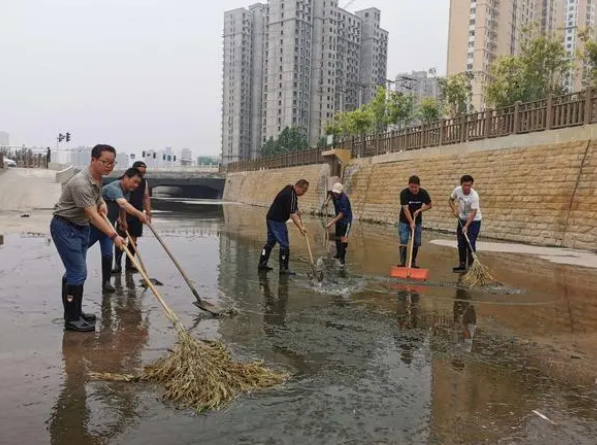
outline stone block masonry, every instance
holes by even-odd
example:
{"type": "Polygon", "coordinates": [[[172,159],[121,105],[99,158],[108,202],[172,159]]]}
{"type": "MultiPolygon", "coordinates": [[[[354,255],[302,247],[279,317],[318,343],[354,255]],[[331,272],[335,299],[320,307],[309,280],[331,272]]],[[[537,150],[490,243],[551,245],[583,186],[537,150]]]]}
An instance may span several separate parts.
{"type": "MultiPolygon", "coordinates": [[[[578,140],[564,143],[475,151],[459,153],[452,150],[447,154],[421,152],[419,156],[384,162],[382,157],[354,160],[344,171],[344,183],[353,205],[353,213],[361,220],[395,225],[400,207],[399,193],[407,185],[408,177],[414,174],[420,176],[424,188],[431,194],[435,208],[424,214],[425,228],[454,231],[456,222],[447,205],[449,195],[463,174],[471,174],[475,179],[475,188],[480,194],[483,213],[482,236],[503,240],[577,248],[594,249],[597,244],[597,140],[578,140]]],[[[309,180],[312,186],[309,192],[299,200],[302,212],[317,213],[325,197],[329,170],[327,165],[311,165],[292,168],[228,174],[224,196],[226,200],[267,207],[281,187],[302,178],[309,180]]]]}

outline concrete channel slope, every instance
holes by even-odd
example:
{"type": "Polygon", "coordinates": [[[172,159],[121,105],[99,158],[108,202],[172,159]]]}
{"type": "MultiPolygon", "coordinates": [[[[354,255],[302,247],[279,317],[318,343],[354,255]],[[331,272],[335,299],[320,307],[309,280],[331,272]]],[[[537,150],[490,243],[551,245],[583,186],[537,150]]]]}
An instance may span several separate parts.
{"type": "Polygon", "coordinates": [[[12,169],[0,170],[0,212],[5,211],[29,211],[37,209],[52,209],[60,196],[61,190],[61,184],[56,182],[56,171],[41,169],[33,169],[11,168],[12,169]]]}

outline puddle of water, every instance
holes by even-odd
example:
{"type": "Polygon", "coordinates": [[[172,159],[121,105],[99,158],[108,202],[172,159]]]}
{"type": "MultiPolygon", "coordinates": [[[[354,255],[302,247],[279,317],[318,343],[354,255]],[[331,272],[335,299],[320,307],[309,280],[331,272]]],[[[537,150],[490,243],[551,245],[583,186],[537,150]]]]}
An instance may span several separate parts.
{"type": "MultiPolygon", "coordinates": [[[[156,226],[205,299],[217,305],[234,304],[240,311],[235,318],[213,319],[197,311],[188,288],[154,238],[146,235],[138,242],[150,274],[164,283],[159,292],[196,336],[224,340],[238,359],[264,359],[267,364],[294,373],[287,385],[240,397],[226,410],[197,417],[188,412],[175,411],[159,402],[159,388],[85,381],[86,372],[131,372],[166,352],[177,337],[156,300],[130,276],[116,279],[117,295],[103,298],[99,292],[99,249],[88,252],[90,277],[86,285],[86,308],[100,316],[96,335],[65,334],[54,321],[60,318],[59,276],[63,270],[53,246],[41,239],[10,236],[0,252],[0,380],[2,384],[2,442],[70,445],[101,444],[226,444],[370,444],[374,443],[445,444],[594,444],[597,433],[597,409],[593,378],[588,382],[585,371],[596,357],[591,339],[597,331],[593,276],[532,257],[522,260],[503,252],[488,252],[484,256],[508,288],[526,290],[520,294],[504,295],[456,288],[457,278],[450,271],[455,254],[451,249],[427,243],[421,249],[421,263],[430,269],[433,280],[444,286],[388,284],[387,273],[397,254],[392,232],[377,226],[356,226],[350,245],[346,272],[327,266],[322,285],[308,279],[308,254],[298,235],[291,230],[292,267],[300,273],[294,277],[256,273],[257,259],[264,240],[264,210],[234,206],[167,205],[169,211],[155,216],[156,226]],[[547,416],[556,426],[533,413],[533,409],[547,416]]],[[[316,233],[318,221],[311,221],[310,233],[316,233]]],[[[316,256],[324,254],[322,246],[314,246],[316,256]]],[[[277,267],[276,250],[271,264],[277,267]]]]}

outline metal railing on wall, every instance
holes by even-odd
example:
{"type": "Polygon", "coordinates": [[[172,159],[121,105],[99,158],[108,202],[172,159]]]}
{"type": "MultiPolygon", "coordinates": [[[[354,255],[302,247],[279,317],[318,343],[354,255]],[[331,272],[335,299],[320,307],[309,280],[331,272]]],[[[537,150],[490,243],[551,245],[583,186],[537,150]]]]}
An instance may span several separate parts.
{"type": "MultiPolygon", "coordinates": [[[[597,122],[597,91],[593,89],[560,96],[550,96],[545,99],[526,103],[517,103],[510,106],[473,113],[394,131],[345,140],[335,144],[335,148],[349,149],[354,157],[370,157],[389,153],[462,143],[484,139],[592,124],[597,122]]],[[[310,149],[250,160],[236,162],[221,166],[221,171],[230,172],[251,171],[323,163],[322,149],[310,149]]]]}

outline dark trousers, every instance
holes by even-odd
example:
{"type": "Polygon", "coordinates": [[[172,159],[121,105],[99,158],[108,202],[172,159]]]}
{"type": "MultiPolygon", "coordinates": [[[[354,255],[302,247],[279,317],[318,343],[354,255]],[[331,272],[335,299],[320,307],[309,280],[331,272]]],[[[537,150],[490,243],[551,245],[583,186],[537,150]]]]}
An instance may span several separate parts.
{"type": "Polygon", "coordinates": [[[60,257],[66,270],[65,274],[68,285],[74,286],[84,284],[87,276],[86,256],[88,248],[90,230],[90,226],[79,226],[75,224],[67,222],[54,216],[51,222],[50,229],[51,235],[60,257]]]}
{"type": "Polygon", "coordinates": [[[90,232],[88,248],[91,248],[98,241],[100,245],[101,254],[102,258],[111,257],[113,256],[114,242],[105,234],[94,226],[92,226],[90,232]]]}
{"type": "MultiPolygon", "coordinates": [[[[460,220],[457,229],[457,235],[459,258],[460,265],[472,265],[473,259],[466,239],[462,231],[462,227],[466,224],[466,220],[460,220]]],[[[476,242],[480,232],[481,226],[481,221],[473,221],[469,226],[467,233],[473,251],[476,252],[476,242]]]]}
{"type": "Polygon", "coordinates": [[[286,222],[280,222],[267,219],[266,223],[267,227],[267,238],[266,245],[269,249],[273,249],[276,243],[280,245],[280,249],[285,250],[289,250],[289,242],[288,231],[287,227],[286,222]]]}

